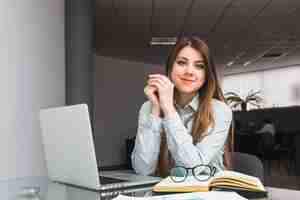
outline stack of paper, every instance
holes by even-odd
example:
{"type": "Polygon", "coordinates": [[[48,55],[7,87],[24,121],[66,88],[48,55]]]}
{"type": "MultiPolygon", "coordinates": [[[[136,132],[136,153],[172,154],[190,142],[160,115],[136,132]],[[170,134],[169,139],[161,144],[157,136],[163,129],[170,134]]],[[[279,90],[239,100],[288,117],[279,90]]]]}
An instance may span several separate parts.
{"type": "Polygon", "coordinates": [[[202,192],[184,193],[176,194],[162,195],[147,197],[136,197],[130,196],[120,195],[113,199],[114,200],[221,200],[219,199],[226,200],[245,200],[247,199],[243,197],[234,192],[233,192],[211,191],[209,192],[202,192]]]}

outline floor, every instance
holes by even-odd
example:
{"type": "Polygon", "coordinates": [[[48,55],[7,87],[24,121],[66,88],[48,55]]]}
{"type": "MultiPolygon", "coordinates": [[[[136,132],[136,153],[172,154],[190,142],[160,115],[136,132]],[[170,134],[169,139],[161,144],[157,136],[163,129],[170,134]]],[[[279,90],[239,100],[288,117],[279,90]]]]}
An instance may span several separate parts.
{"type": "Polygon", "coordinates": [[[280,161],[280,162],[275,160],[271,162],[270,172],[266,171],[267,167],[265,167],[266,163],[267,162],[264,162],[264,166],[265,172],[264,171],[265,177],[265,183],[263,183],[267,186],[284,188],[291,189],[300,190],[300,176],[295,175],[295,171],[294,167],[290,167],[290,170],[288,167],[288,159],[284,159],[280,161]]]}

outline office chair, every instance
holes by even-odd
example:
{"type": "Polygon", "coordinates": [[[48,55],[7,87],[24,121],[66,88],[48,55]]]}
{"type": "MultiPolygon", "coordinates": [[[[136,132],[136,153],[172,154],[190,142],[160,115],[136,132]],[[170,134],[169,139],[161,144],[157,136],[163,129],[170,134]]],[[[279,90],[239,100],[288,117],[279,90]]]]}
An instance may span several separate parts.
{"type": "Polygon", "coordinates": [[[300,176],[300,134],[296,135],[294,140],[295,148],[294,159],[295,157],[295,172],[296,176],[300,176]]]}
{"type": "Polygon", "coordinates": [[[133,169],[131,159],[131,155],[134,148],[135,142],[135,137],[129,137],[131,138],[127,138],[126,141],[126,153],[127,165],[128,169],[133,169]]]}
{"type": "Polygon", "coordinates": [[[233,152],[232,158],[233,170],[238,172],[246,174],[257,177],[263,182],[264,182],[264,170],[262,162],[257,156],[245,153],[237,152],[233,152]]]}
{"type": "Polygon", "coordinates": [[[288,175],[292,175],[295,165],[295,148],[297,144],[294,142],[296,141],[294,135],[291,133],[282,133],[280,137],[280,140],[277,140],[277,141],[274,148],[274,154],[278,155],[280,164],[279,163],[279,168],[280,170],[280,166],[286,167],[288,175]]]}
{"type": "Polygon", "coordinates": [[[266,172],[266,174],[271,175],[272,163],[272,161],[276,161],[278,166],[278,169],[280,169],[280,155],[281,155],[278,149],[276,149],[275,140],[274,136],[270,133],[269,132],[265,132],[264,134],[263,132],[261,139],[259,143],[259,148],[260,156],[263,162],[264,167],[266,172]]]}

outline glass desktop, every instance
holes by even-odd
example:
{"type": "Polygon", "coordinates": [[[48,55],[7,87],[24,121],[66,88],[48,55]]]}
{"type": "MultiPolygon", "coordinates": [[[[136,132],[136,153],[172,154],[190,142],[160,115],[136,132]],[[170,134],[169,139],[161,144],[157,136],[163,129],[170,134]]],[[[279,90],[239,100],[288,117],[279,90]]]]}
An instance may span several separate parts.
{"type": "MultiPolygon", "coordinates": [[[[50,181],[47,177],[28,177],[24,178],[20,178],[12,180],[4,180],[0,181],[0,190],[1,200],[108,200],[113,198],[117,196],[117,193],[102,193],[77,187],[67,185],[50,181]]],[[[300,190],[294,190],[284,189],[278,188],[266,187],[269,193],[267,199],[278,200],[289,199],[293,199],[300,196],[300,190]]],[[[151,188],[140,188],[134,192],[126,191],[126,194],[132,196],[152,196],[151,188]]]]}

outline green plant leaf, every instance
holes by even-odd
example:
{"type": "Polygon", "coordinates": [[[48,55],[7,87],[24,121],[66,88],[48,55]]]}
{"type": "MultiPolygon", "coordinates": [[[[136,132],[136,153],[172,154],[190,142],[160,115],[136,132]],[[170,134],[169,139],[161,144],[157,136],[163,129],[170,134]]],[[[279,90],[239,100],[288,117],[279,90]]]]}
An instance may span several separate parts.
{"type": "Polygon", "coordinates": [[[228,92],[224,94],[226,102],[232,107],[234,108],[244,103],[248,103],[254,106],[259,107],[260,107],[260,104],[263,100],[264,99],[260,96],[261,92],[260,90],[256,91],[250,90],[248,94],[245,98],[240,97],[237,93],[233,92],[228,92]]]}

